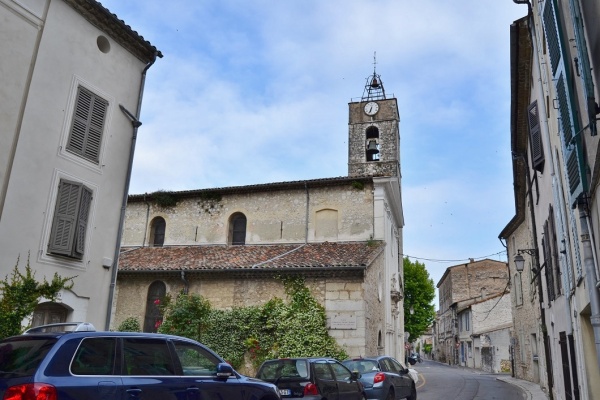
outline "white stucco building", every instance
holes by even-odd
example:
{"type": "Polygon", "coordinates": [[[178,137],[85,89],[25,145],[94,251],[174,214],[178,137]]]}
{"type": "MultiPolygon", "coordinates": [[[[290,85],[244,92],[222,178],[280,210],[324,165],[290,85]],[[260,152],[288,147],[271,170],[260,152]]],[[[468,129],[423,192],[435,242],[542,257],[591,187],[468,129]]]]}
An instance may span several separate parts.
{"type": "Polygon", "coordinates": [[[28,259],[37,279],[50,278],[56,273],[63,277],[75,277],[73,289],[60,292],[59,303],[40,303],[33,317],[33,324],[68,321],[89,321],[101,329],[107,326],[112,296],[111,284],[115,281],[121,219],[126,197],[146,71],[163,54],[95,0],[2,0],[0,8],[0,72],[0,267],[0,275],[10,274],[20,257],[20,267],[24,268],[28,259]]]}

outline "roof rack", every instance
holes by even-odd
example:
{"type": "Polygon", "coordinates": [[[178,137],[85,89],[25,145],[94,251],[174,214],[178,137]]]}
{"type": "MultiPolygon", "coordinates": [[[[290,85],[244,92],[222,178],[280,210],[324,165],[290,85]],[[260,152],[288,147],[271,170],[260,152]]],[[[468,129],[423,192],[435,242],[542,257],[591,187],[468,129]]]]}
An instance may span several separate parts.
{"type": "Polygon", "coordinates": [[[65,323],[57,323],[44,325],[33,327],[25,331],[24,334],[38,333],[57,332],[75,332],[84,331],[91,332],[96,331],[95,327],[91,323],[85,322],[67,322],[65,323]]]}

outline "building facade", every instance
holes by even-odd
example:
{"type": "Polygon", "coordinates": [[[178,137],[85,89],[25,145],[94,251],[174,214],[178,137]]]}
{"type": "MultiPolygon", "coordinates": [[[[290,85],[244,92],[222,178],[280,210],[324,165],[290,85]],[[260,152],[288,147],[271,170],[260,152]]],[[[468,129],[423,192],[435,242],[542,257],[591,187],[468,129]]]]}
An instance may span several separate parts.
{"type": "MultiPolygon", "coordinates": [[[[434,358],[441,362],[458,365],[481,366],[481,361],[474,361],[474,335],[478,336],[492,331],[505,328],[504,323],[498,320],[488,320],[484,312],[479,312],[488,300],[501,296],[509,296],[509,282],[507,265],[503,262],[487,259],[476,261],[471,259],[469,263],[448,267],[437,285],[439,302],[439,306],[434,327],[434,358]],[[485,320],[491,322],[492,326],[478,324],[475,331],[475,322],[481,322],[485,320]]],[[[501,358],[488,361],[490,365],[495,364],[500,365],[501,358]]],[[[502,357],[503,352],[498,351],[498,357],[502,357]]],[[[493,312],[504,312],[499,309],[493,312]]]]}
{"type": "Polygon", "coordinates": [[[403,219],[400,186],[399,141],[399,116],[396,98],[386,98],[379,76],[374,73],[368,80],[363,98],[349,104],[349,171],[346,177],[318,179],[166,193],[174,201],[167,205],[160,202],[161,193],[130,196],[127,207],[117,285],[114,326],[131,316],[144,320],[144,330],[154,330],[154,300],[168,293],[175,294],[181,291],[203,295],[214,307],[223,309],[263,304],[274,297],[285,298],[281,275],[301,275],[314,295],[325,308],[329,332],[350,355],[389,354],[402,359],[404,355],[403,339],[404,327],[403,305],[402,236],[403,219]]]}
{"type": "Polygon", "coordinates": [[[598,290],[598,234],[600,227],[598,195],[599,162],[597,126],[600,54],[598,50],[600,6],[596,2],[547,0],[528,4],[528,16],[515,22],[511,27],[511,80],[512,84],[511,137],[516,215],[499,235],[507,244],[511,276],[514,281],[513,309],[515,326],[512,339],[514,345],[513,358],[515,376],[538,383],[554,399],[600,399],[600,342],[600,298],[598,290]]]}
{"type": "Polygon", "coordinates": [[[142,88],[147,69],[161,53],[95,0],[4,0],[0,9],[0,31],[2,35],[0,65],[2,85],[0,93],[0,275],[10,275],[19,258],[22,271],[28,260],[37,280],[51,279],[56,272],[62,277],[75,277],[72,289],[60,292],[58,302],[44,302],[36,309],[32,320],[23,323],[38,325],[51,322],[88,321],[100,328],[108,327],[111,307],[111,283],[115,282],[122,206],[125,202],[141,101],[142,88]]]}

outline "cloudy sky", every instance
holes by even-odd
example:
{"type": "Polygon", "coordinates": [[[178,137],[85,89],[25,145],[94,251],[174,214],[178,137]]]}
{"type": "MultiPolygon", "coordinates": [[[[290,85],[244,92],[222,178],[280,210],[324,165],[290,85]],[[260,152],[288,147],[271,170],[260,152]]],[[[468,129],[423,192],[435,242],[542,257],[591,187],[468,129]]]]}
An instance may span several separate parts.
{"type": "Polygon", "coordinates": [[[404,254],[425,264],[436,285],[447,267],[480,258],[507,259],[497,235],[514,215],[510,146],[510,100],[509,27],[513,21],[526,15],[527,7],[508,0],[245,0],[125,0],[105,0],[101,3],[165,54],[148,72],[130,191],[134,195],[160,189],[172,191],[343,176],[347,175],[348,103],[361,97],[367,77],[372,74],[374,53],[387,96],[397,97],[400,115],[402,186],[404,217],[404,254]]]}

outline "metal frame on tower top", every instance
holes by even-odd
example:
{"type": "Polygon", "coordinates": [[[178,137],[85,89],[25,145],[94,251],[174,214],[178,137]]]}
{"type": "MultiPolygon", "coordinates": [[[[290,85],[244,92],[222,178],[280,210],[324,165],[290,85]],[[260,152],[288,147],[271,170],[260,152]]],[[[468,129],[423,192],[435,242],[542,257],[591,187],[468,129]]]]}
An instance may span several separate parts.
{"type": "Polygon", "coordinates": [[[376,72],[376,53],[374,53],[374,73],[367,78],[361,101],[378,100],[386,99],[383,83],[380,76],[376,72]]]}

